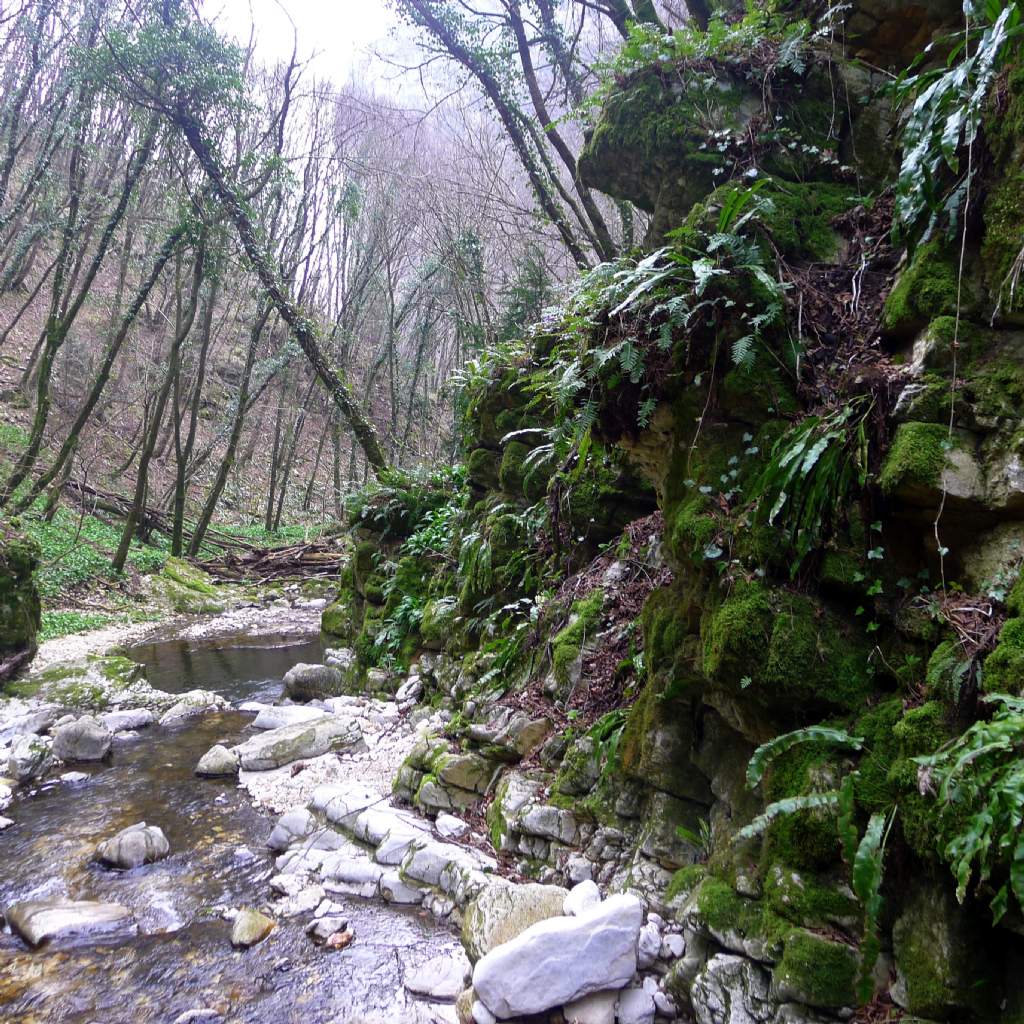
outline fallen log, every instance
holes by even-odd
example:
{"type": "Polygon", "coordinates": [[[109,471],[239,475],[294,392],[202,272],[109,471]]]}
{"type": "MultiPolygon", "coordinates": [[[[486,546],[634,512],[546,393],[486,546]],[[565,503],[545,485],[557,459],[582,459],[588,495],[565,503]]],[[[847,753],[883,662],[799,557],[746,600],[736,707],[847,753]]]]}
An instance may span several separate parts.
{"type": "Polygon", "coordinates": [[[198,563],[198,567],[216,579],[227,582],[255,581],[262,582],[292,578],[332,577],[340,571],[346,559],[346,549],[338,540],[320,540],[271,548],[255,549],[240,553],[228,550],[223,556],[198,563]]]}

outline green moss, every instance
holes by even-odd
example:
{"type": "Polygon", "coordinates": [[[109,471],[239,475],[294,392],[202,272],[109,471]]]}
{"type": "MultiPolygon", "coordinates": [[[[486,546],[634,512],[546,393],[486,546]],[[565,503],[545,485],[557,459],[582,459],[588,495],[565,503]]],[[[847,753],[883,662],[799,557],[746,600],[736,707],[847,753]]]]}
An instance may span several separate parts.
{"type": "Polygon", "coordinates": [[[321,618],[321,631],[333,637],[347,638],[350,634],[352,620],[351,605],[347,600],[339,599],[324,608],[321,618]]]}
{"type": "Polygon", "coordinates": [[[216,596],[218,592],[209,575],[196,567],[178,558],[169,556],[160,575],[189,589],[208,596],[216,596]]]}
{"type": "Polygon", "coordinates": [[[1007,620],[1000,633],[996,649],[984,660],[981,685],[986,692],[1003,692],[1017,694],[1024,692],[1024,617],[1016,617],[1007,620]]]}
{"type": "Polygon", "coordinates": [[[859,959],[855,951],[849,946],[800,929],[794,929],[786,936],[782,960],[773,972],[773,981],[777,987],[784,987],[788,994],[799,1002],[818,1007],[833,1008],[852,1006],[857,1004],[855,988],[859,970],[859,959]]]}
{"type": "Polygon", "coordinates": [[[517,497],[524,497],[531,501],[535,501],[542,497],[546,490],[550,472],[543,460],[534,460],[526,464],[532,449],[521,441],[512,441],[505,446],[498,475],[501,488],[508,494],[517,497]]]}
{"type": "Polygon", "coordinates": [[[970,664],[958,642],[947,639],[936,646],[929,659],[926,670],[926,687],[929,696],[954,706],[959,703],[966,678],[966,669],[970,664]]]}
{"type": "Polygon", "coordinates": [[[792,929],[790,923],[777,915],[763,902],[740,897],[727,882],[715,877],[706,877],[699,885],[693,897],[700,916],[710,929],[720,934],[731,933],[747,939],[758,939],[763,941],[767,956],[777,956],[782,949],[786,936],[792,929]]]}
{"type": "MultiPolygon", "coordinates": [[[[1024,397],[1024,368],[1016,358],[996,357],[981,365],[972,367],[968,375],[965,391],[969,394],[972,413],[987,419],[997,419],[1011,422],[1016,427],[1024,397]]],[[[948,411],[948,397],[946,405],[948,411]]]]}
{"type": "Polygon", "coordinates": [[[768,589],[758,582],[741,581],[710,617],[706,628],[702,627],[704,646],[703,672],[710,678],[736,684],[749,677],[760,663],[768,644],[774,620],[774,613],[768,589]]]}
{"type": "Polygon", "coordinates": [[[573,684],[573,679],[581,654],[580,648],[570,643],[562,643],[555,646],[552,656],[552,670],[556,681],[559,687],[559,692],[567,695],[573,684]]]}
{"type": "MultiPolygon", "coordinates": [[[[780,817],[767,829],[762,846],[762,857],[764,865],[784,864],[800,870],[811,871],[824,869],[836,862],[839,852],[836,814],[824,808],[797,812],[780,817]]],[[[772,802],[795,796],[837,789],[843,770],[832,761],[830,752],[814,745],[803,744],[783,753],[775,759],[766,774],[763,785],[766,802],[772,802]]]]}
{"type": "Polygon", "coordinates": [[[908,422],[899,426],[884,462],[880,477],[880,483],[883,490],[889,493],[908,486],[934,487],[939,483],[943,471],[947,463],[946,444],[948,437],[948,427],[934,423],[908,422]]]}
{"type": "Polygon", "coordinates": [[[998,299],[1003,314],[1017,312],[1024,308],[1024,295],[1019,287],[1011,294],[1011,279],[1014,265],[1022,250],[1021,224],[1024,213],[1024,171],[1007,172],[989,193],[986,199],[983,212],[984,226],[980,264],[982,268],[984,282],[991,296],[998,299]]]}
{"type": "Polygon", "coordinates": [[[851,709],[860,706],[871,688],[867,643],[845,622],[811,599],[783,591],[771,591],[761,583],[741,582],[701,626],[704,643],[704,669],[709,678],[767,704],[789,706],[795,699],[851,709]]]}
{"type": "Polygon", "coordinates": [[[664,898],[666,902],[670,902],[678,897],[687,895],[701,882],[707,873],[707,867],[701,864],[694,864],[681,868],[674,873],[665,891],[664,898]]]}
{"type": "MultiPolygon", "coordinates": [[[[933,241],[918,247],[910,264],[901,274],[884,305],[882,320],[883,327],[890,335],[909,336],[924,328],[935,316],[957,314],[958,277],[956,255],[951,248],[939,241],[933,241]]],[[[974,301],[969,286],[965,285],[962,295],[962,306],[971,307],[974,301]]]]}
{"type": "Polygon", "coordinates": [[[719,522],[713,511],[714,506],[708,497],[696,491],[685,500],[666,510],[666,522],[665,537],[668,548],[679,563],[691,562],[700,564],[708,545],[719,531],[719,522]]]}
{"type": "Polygon", "coordinates": [[[469,479],[480,487],[490,490],[497,489],[499,482],[500,457],[497,452],[484,448],[476,448],[470,452],[466,462],[469,479]]]}
{"type": "Polygon", "coordinates": [[[814,877],[777,864],[768,872],[765,887],[765,899],[769,907],[780,916],[796,924],[811,927],[823,927],[829,924],[846,924],[859,918],[862,912],[856,899],[832,885],[823,884],[814,877]]]}

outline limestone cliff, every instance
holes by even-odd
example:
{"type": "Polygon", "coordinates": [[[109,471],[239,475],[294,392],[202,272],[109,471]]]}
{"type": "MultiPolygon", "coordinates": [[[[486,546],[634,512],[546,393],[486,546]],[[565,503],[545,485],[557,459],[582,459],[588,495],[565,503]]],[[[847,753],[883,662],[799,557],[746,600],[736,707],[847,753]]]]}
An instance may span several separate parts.
{"type": "Polygon", "coordinates": [[[635,37],[602,101],[580,168],[589,184],[652,213],[648,250],[587,274],[564,310],[525,341],[475,366],[464,395],[465,469],[431,480],[397,479],[353,508],[359,542],[339,600],[325,615],[324,629],[356,650],[364,670],[415,666],[417,685],[403,694],[450,708],[449,731],[420,745],[396,779],[396,791],[430,813],[453,807],[485,812],[495,848],[524,874],[636,888],[686,925],[687,952],[667,981],[677,1005],[703,1021],[817,1021],[897,1018],[956,1022],[1024,1019],[1021,983],[1024,864],[1017,758],[1024,739],[1024,472],[1021,461],[1021,299],[1024,76],[1012,45],[984,86],[979,131],[961,155],[961,172],[930,180],[931,197],[951,197],[925,233],[904,216],[912,183],[899,173],[904,125],[876,67],[900,71],[926,41],[944,55],[959,7],[863,4],[821,15],[806,9],[715,24],[707,36],[635,37]]]}

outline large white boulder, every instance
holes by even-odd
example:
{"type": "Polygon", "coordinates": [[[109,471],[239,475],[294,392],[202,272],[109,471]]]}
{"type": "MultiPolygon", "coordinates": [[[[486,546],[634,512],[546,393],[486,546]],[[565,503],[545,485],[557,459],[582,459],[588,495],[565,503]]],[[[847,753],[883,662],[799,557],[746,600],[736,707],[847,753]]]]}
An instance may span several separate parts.
{"type": "Polygon", "coordinates": [[[310,721],[323,717],[329,713],[322,709],[305,705],[267,706],[259,711],[252,724],[255,729],[268,730],[310,721]]]}
{"type": "Polygon", "coordinates": [[[309,722],[300,723],[270,730],[247,740],[231,749],[238,755],[240,767],[248,771],[262,771],[280,767],[300,759],[316,757],[335,749],[351,746],[360,741],[362,733],[358,722],[352,719],[335,716],[325,716],[309,722]]]}
{"type": "Polygon", "coordinates": [[[576,1001],[592,993],[625,987],[637,970],[637,942],[643,918],[643,907],[635,896],[620,893],[576,916],[553,918],[535,924],[511,941],[493,949],[477,962],[473,975],[473,987],[479,999],[499,1020],[535,1014],[576,1001]]]}
{"type": "Polygon", "coordinates": [[[475,962],[496,947],[513,939],[538,922],[562,915],[567,892],[563,887],[533,883],[517,885],[500,878],[496,878],[466,907],[462,927],[462,942],[471,959],[475,962]]]}

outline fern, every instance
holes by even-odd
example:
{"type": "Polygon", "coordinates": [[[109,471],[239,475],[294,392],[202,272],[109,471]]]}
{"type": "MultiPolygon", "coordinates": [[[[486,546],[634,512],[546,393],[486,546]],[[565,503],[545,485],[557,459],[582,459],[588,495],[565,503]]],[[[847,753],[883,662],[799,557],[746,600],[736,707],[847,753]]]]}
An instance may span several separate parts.
{"type": "Polygon", "coordinates": [[[851,736],[844,730],[815,725],[780,735],[763,744],[756,750],[748,763],[746,775],[748,787],[753,788],[758,785],[771,761],[776,757],[803,743],[824,743],[857,750],[861,749],[863,742],[862,738],[851,736]]]}
{"type": "Polygon", "coordinates": [[[807,417],[780,438],[773,447],[769,459],[752,489],[755,517],[770,525],[780,525],[797,555],[791,569],[794,574],[808,553],[819,546],[831,526],[836,510],[845,508],[856,491],[864,487],[867,478],[868,444],[866,421],[872,407],[869,400],[858,400],[828,415],[807,417]]]}
{"type": "Polygon", "coordinates": [[[941,850],[955,877],[957,899],[963,902],[973,880],[979,886],[993,881],[998,886],[989,904],[996,923],[1007,913],[1011,896],[1024,909],[1024,842],[1021,828],[1024,818],[1024,700],[997,693],[983,699],[997,708],[990,720],[977,722],[937,753],[918,759],[923,789],[938,781],[938,798],[945,806],[960,810],[954,818],[965,822],[941,850]]]}
{"type": "Polygon", "coordinates": [[[779,818],[803,811],[834,810],[838,804],[840,792],[831,790],[785,798],[769,804],[763,813],[737,832],[737,838],[747,840],[755,838],[763,834],[772,823],[779,818]]]}
{"type": "MultiPolygon", "coordinates": [[[[954,227],[969,183],[966,176],[960,178],[960,152],[973,144],[978,134],[986,96],[1010,48],[1008,44],[1022,32],[1020,7],[1015,3],[1002,4],[996,0],[980,3],[965,0],[964,8],[973,29],[949,40],[952,44],[946,66],[912,74],[910,69],[899,77],[892,88],[897,99],[911,104],[905,119],[903,138],[903,158],[898,180],[896,210],[899,222],[908,230],[914,230],[928,213],[925,235],[930,233],[943,213],[954,227]],[[943,177],[951,173],[957,180],[951,191],[943,188],[943,177]]],[[[924,59],[931,49],[930,45],[920,59],[924,59]]]]}
{"type": "Polygon", "coordinates": [[[861,948],[861,974],[858,987],[858,994],[862,1002],[869,1002],[873,989],[872,973],[881,951],[879,925],[883,901],[881,892],[884,870],[885,845],[894,816],[892,812],[888,814],[876,813],[872,815],[854,856],[852,878],[854,892],[864,909],[864,936],[861,948]]]}

